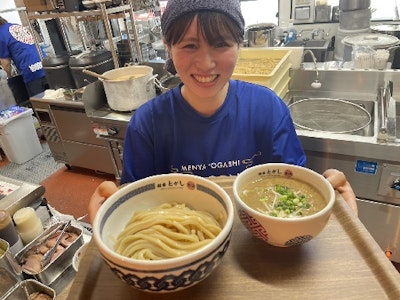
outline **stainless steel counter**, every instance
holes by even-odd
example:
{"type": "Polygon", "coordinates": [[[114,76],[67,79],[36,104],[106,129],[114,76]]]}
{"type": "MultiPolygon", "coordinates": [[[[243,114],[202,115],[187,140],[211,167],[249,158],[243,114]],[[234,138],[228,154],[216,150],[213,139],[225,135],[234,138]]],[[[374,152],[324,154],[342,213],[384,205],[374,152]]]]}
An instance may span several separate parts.
{"type": "Polygon", "coordinates": [[[7,210],[12,216],[18,209],[29,206],[35,202],[40,202],[43,195],[44,195],[45,189],[43,186],[27,182],[24,182],[14,179],[0,175],[0,186],[4,187],[8,187],[9,189],[6,193],[0,192],[0,209],[7,210]]]}
{"type": "Polygon", "coordinates": [[[108,150],[110,154],[114,169],[114,173],[117,180],[119,180],[122,173],[122,163],[123,148],[126,131],[126,129],[133,112],[117,112],[112,110],[108,105],[103,85],[101,81],[97,81],[86,86],[82,99],[85,107],[85,111],[87,116],[91,121],[97,139],[101,140],[107,143],[108,150]]]}
{"type": "Polygon", "coordinates": [[[307,156],[307,166],[321,173],[328,168],[335,168],[344,172],[351,184],[358,198],[359,216],[361,220],[380,245],[383,251],[388,251],[391,261],[400,262],[400,226],[398,221],[400,217],[400,191],[397,183],[400,178],[400,140],[399,127],[394,141],[387,141],[383,142],[378,139],[381,121],[378,92],[387,80],[392,80],[394,84],[394,98],[400,101],[400,72],[392,70],[388,71],[329,71],[319,70],[319,78],[322,84],[320,89],[311,89],[311,83],[315,80],[316,72],[311,70],[292,70],[289,93],[284,100],[288,103],[294,98],[328,98],[349,100],[374,101],[375,105],[373,120],[373,134],[369,135],[357,134],[340,134],[296,129],[307,156]]]}
{"type": "Polygon", "coordinates": [[[81,101],[75,101],[67,100],[63,97],[45,98],[43,93],[30,99],[35,113],[38,119],[53,156],[56,161],[65,163],[67,167],[80,167],[112,174],[114,173],[114,166],[111,160],[109,151],[107,146],[107,142],[97,139],[90,119],[86,115],[84,103],[81,101]]]}

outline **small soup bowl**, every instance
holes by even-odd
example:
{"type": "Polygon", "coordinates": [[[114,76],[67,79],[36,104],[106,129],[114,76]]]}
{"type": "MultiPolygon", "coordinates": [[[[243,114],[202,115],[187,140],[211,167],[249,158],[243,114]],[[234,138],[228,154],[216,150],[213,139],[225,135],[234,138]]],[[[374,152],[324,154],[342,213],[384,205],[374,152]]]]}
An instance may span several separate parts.
{"type": "Polygon", "coordinates": [[[236,203],[237,212],[243,225],[255,236],[261,240],[273,246],[286,247],[303,244],[309,241],[315,237],[323,230],[327,223],[331,214],[332,208],[335,202],[335,193],[333,188],[329,182],[321,175],[310,169],[303,167],[281,163],[269,163],[251,167],[239,174],[236,178],[233,185],[233,192],[236,203]],[[293,215],[277,214],[276,210],[272,212],[271,205],[260,212],[253,204],[249,204],[247,199],[243,192],[245,189],[249,192],[249,187],[256,182],[262,182],[262,185],[286,185],[288,180],[302,185],[307,184],[313,188],[318,192],[320,199],[323,203],[318,211],[313,212],[309,215],[304,214],[303,216],[293,215]]]}
{"type": "Polygon", "coordinates": [[[97,211],[93,226],[93,238],[104,260],[118,277],[121,280],[130,286],[146,292],[161,293],[178,291],[192,286],[200,282],[210,275],[220,263],[229,245],[234,217],[234,206],[228,194],[217,184],[205,178],[186,174],[162,174],[148,177],[126,185],[108,198],[97,211]],[[194,210],[208,212],[220,222],[221,230],[217,236],[204,246],[182,256],[155,260],[145,260],[129,258],[116,252],[114,248],[118,234],[122,232],[135,211],[143,211],[157,207],[165,203],[181,203],[194,210]]]}

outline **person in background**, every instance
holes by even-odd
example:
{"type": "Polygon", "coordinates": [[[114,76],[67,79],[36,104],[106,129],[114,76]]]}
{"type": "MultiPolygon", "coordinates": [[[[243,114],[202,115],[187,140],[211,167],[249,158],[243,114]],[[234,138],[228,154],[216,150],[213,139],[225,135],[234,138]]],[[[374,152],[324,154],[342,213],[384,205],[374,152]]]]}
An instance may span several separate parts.
{"type": "MultiPolygon", "coordinates": [[[[272,162],[280,162],[305,166],[306,156],[300,143],[287,105],[268,87],[231,79],[238,58],[239,50],[244,34],[244,21],[241,13],[239,0],[169,0],[162,16],[161,23],[164,40],[168,50],[170,59],[166,63],[167,71],[180,76],[182,83],[171,90],[145,103],[135,111],[129,123],[124,144],[122,184],[141,179],[148,176],[174,172],[189,173],[204,177],[224,175],[235,175],[254,165],[272,162]]],[[[356,197],[344,174],[336,169],[329,169],[323,174],[341,194],[357,215],[356,197]]],[[[89,205],[89,215],[92,222],[98,208],[117,188],[113,181],[100,184],[92,196],[89,205]]]]}
{"type": "Polygon", "coordinates": [[[18,72],[21,74],[27,90],[30,97],[42,92],[49,88],[42,65],[41,59],[37,51],[33,37],[29,31],[21,25],[17,24],[12,24],[0,16],[0,59],[1,65],[7,74],[8,78],[12,78],[12,64],[13,62],[18,72]]]}

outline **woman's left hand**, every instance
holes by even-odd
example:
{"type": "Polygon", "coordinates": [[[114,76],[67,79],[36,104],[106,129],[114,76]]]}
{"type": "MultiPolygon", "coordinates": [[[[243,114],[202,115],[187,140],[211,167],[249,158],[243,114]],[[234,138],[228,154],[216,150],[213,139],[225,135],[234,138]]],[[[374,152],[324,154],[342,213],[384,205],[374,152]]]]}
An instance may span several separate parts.
{"type": "Polygon", "coordinates": [[[333,188],[337,190],[342,196],[347,203],[354,212],[357,216],[358,215],[358,211],[355,193],[354,192],[350,184],[347,180],[343,172],[339,171],[335,169],[327,169],[323,174],[324,177],[332,184],[333,188]]]}
{"type": "Polygon", "coordinates": [[[97,212],[100,207],[107,199],[110,196],[118,190],[118,188],[114,182],[110,181],[104,181],[98,186],[92,195],[90,200],[89,202],[88,211],[90,222],[93,225],[94,220],[97,212]]]}

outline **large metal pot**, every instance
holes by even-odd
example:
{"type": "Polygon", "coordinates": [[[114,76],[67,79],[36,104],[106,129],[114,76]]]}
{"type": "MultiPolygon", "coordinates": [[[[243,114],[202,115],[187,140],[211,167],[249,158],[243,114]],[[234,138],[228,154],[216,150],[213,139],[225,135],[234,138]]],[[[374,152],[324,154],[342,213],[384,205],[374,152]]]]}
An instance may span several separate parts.
{"type": "Polygon", "coordinates": [[[248,26],[246,29],[246,33],[248,41],[250,47],[273,47],[275,42],[274,41],[275,37],[276,25],[271,23],[259,23],[261,24],[256,24],[248,26]]]}
{"type": "Polygon", "coordinates": [[[166,74],[159,79],[158,78],[154,78],[154,83],[157,88],[162,92],[160,93],[164,93],[175,87],[181,83],[182,82],[179,76],[170,74],[166,74]]]}
{"type": "Polygon", "coordinates": [[[156,96],[155,87],[153,80],[157,75],[153,75],[153,68],[146,66],[129,66],[108,71],[102,74],[110,80],[100,79],[103,83],[108,104],[111,109],[118,111],[131,111],[137,109],[142,104],[156,96]]]}
{"type": "Polygon", "coordinates": [[[371,9],[367,8],[368,9],[364,9],[349,11],[340,11],[339,14],[339,18],[340,28],[343,30],[358,30],[363,29],[370,28],[371,13],[372,15],[371,9]]]}
{"type": "Polygon", "coordinates": [[[390,35],[374,33],[368,33],[364,34],[360,34],[343,38],[342,42],[344,46],[344,50],[343,59],[345,61],[352,61],[352,55],[353,47],[358,46],[368,46],[375,50],[378,49],[387,49],[398,44],[399,40],[398,38],[390,35]]]}
{"type": "MultiPolygon", "coordinates": [[[[372,26],[371,27],[371,31],[379,33],[392,35],[400,39],[400,24],[377,24],[372,26]]],[[[400,69],[400,49],[393,49],[393,51],[391,54],[392,65],[392,69],[400,69]]]]}
{"type": "Polygon", "coordinates": [[[48,56],[42,59],[42,65],[46,75],[47,80],[51,89],[68,88],[73,89],[77,89],[69,64],[69,55],[59,55],[55,56],[48,56]]]}
{"type": "Polygon", "coordinates": [[[342,11],[348,11],[355,10],[366,9],[370,7],[371,0],[340,0],[339,3],[339,9],[342,11]]]}
{"type": "Polygon", "coordinates": [[[400,24],[377,24],[371,26],[371,31],[376,33],[387,34],[392,35],[398,38],[400,38],[400,24]]]}

